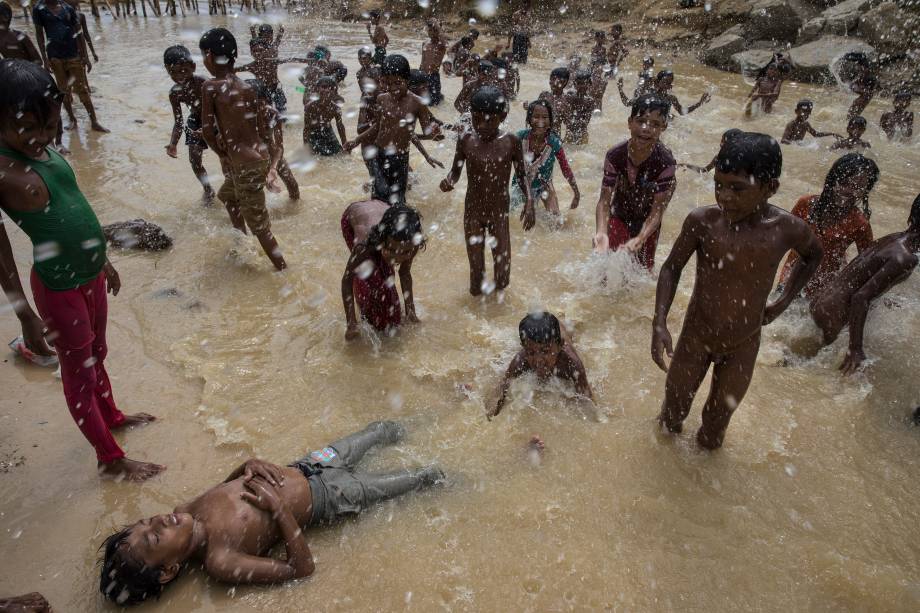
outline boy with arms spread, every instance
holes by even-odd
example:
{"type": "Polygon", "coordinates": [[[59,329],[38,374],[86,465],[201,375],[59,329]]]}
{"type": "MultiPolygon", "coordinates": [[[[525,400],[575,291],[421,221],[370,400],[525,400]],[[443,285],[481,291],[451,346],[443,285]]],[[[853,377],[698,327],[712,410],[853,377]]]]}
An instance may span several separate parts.
{"type": "Polygon", "coordinates": [[[287,266],[271,230],[264,190],[266,183],[273,184],[277,178],[276,168],[282,153],[271,135],[263,103],[255,89],[234,74],[234,64],[237,54],[236,40],[228,30],[215,27],[204,34],[199,43],[205,66],[215,78],[204,82],[202,89],[202,137],[221,159],[226,178],[217,196],[225,205],[235,228],[245,233],[248,226],[277,270],[282,270],[287,266]]]}
{"type": "Polygon", "coordinates": [[[513,165],[519,186],[523,186],[526,202],[521,214],[524,230],[530,230],[535,224],[534,206],[524,166],[521,142],[514,135],[500,133],[499,127],[507,116],[507,103],[501,91],[493,87],[484,87],[474,95],[471,102],[473,130],[462,135],[458,141],[454,160],[450,174],[440,183],[440,189],[445,192],[451,191],[461,175],[464,166],[467,162],[468,188],[466,192],[464,215],[465,242],[470,266],[470,294],[480,296],[485,288],[485,269],[484,250],[487,232],[492,239],[495,290],[504,290],[510,282],[509,179],[513,165]]]}
{"type": "Polygon", "coordinates": [[[336,101],[336,83],[334,77],[324,76],[317,81],[317,98],[307,103],[304,109],[304,144],[308,143],[315,154],[322,156],[331,156],[342,153],[343,149],[332,130],[331,122],[335,121],[341,143],[347,142],[346,133],[339,106],[336,101]]]}
{"type": "Polygon", "coordinates": [[[45,67],[54,74],[55,79],[65,96],[64,105],[71,122],[70,129],[76,129],[76,120],[72,105],[72,94],[76,93],[86,109],[91,121],[91,129],[105,133],[110,132],[98,122],[90,94],[86,73],[91,67],[88,57],[85,38],[81,34],[80,22],[75,10],[68,3],[62,3],[57,0],[42,0],[33,8],[32,17],[35,26],[38,45],[45,67]]]}
{"type": "Polygon", "coordinates": [[[250,63],[236,68],[234,72],[249,72],[262,82],[269,94],[271,102],[277,111],[283,114],[286,110],[287,99],[280,82],[278,74],[278,66],[287,63],[307,63],[309,59],[292,57],[288,58],[277,58],[277,47],[260,39],[255,39],[250,42],[250,51],[253,57],[254,61],[250,63]]]}
{"type": "Polygon", "coordinates": [[[795,111],[797,117],[788,123],[784,131],[781,144],[789,144],[802,141],[806,133],[810,134],[815,138],[830,136],[842,137],[833,133],[821,132],[816,131],[810,124],[808,120],[813,109],[813,102],[809,100],[802,100],[797,103],[795,111]]]}
{"type": "Polygon", "coordinates": [[[169,144],[166,147],[167,156],[177,158],[177,146],[181,133],[185,132],[185,143],[188,147],[190,164],[195,175],[203,187],[204,193],[202,201],[207,204],[212,202],[215,194],[210,184],[202,160],[203,152],[207,145],[201,135],[201,97],[204,78],[194,74],[196,66],[188,49],[180,44],[168,48],[164,54],[164,64],[169,75],[175,84],[170,90],[169,99],[174,117],[174,124],[169,144]],[[182,103],[188,107],[189,115],[183,127],[182,103]]]}
{"type": "Polygon", "coordinates": [[[666,129],[670,107],[667,102],[651,96],[639,97],[633,105],[628,123],[630,139],[608,151],[605,158],[602,188],[596,207],[596,233],[594,239],[594,248],[601,253],[622,247],[635,256],[640,264],[649,270],[653,268],[661,222],[674,191],[676,163],[669,149],[660,142],[660,135],[666,129]]]}
{"type": "Polygon", "coordinates": [[[863,347],[865,321],[872,302],[898,284],[906,280],[917,266],[920,249],[920,194],[911,206],[907,230],[885,236],[863,251],[832,279],[810,305],[812,317],[822,331],[824,344],[832,343],[844,327],[849,326],[849,348],[845,359],[840,368],[845,374],[852,374],[858,370],[866,358],[863,347]]]}
{"type": "Polygon", "coordinates": [[[742,401],[750,383],[760,344],[761,328],[776,319],[798,295],[817,268],[823,255],[820,243],[804,221],[767,202],[778,188],[783,158],[778,143],[767,135],[745,132],[727,143],[718,154],[715,176],[715,206],[697,208],[688,215],[669,256],[659,274],[651,343],[652,360],[667,373],[664,399],[658,421],[669,433],[680,433],[696,393],[712,363],[714,369],[710,393],[702,412],[702,425],[696,436],[700,446],[711,450],[721,446],[732,414],[742,401]],[[695,284],[675,351],[667,327],[667,318],[683,268],[695,253],[697,259],[695,284]],[[780,262],[790,249],[798,253],[799,259],[783,291],[774,303],[766,304],[780,262]],[[665,351],[672,362],[667,366],[662,358],[665,351]]]}
{"type": "Polygon", "coordinates": [[[96,451],[99,474],[141,482],[164,470],[164,466],[127,459],[110,431],[148,423],[156,418],[145,413],[126,416],[116,406],[104,363],[106,355],[107,291],[117,296],[121,279],[106,257],[106,238],[92,209],[77,185],[73,170],[59,154],[48,147],[58,130],[62,95],[46,70],[26,60],[1,60],[0,65],[0,166],[4,171],[0,187],[0,209],[31,238],[35,259],[31,277],[32,292],[41,320],[28,305],[5,229],[6,224],[0,223],[0,283],[19,318],[26,346],[38,355],[52,355],[43,337],[46,325],[60,361],[64,395],[73,419],[96,451]]]}
{"type": "Polygon", "coordinates": [[[375,113],[370,126],[353,140],[345,143],[344,148],[349,151],[360,145],[373,145],[376,149],[375,177],[373,187],[373,197],[384,202],[405,204],[405,196],[408,180],[409,158],[409,147],[415,127],[415,120],[419,121],[426,134],[439,131],[422,99],[408,91],[410,68],[407,59],[401,55],[395,54],[386,57],[381,70],[383,91],[377,98],[375,113]]]}
{"type": "Polygon", "coordinates": [[[527,372],[534,372],[541,381],[555,375],[571,381],[575,387],[576,393],[593,401],[592,391],[587,379],[585,368],[568,335],[554,315],[548,312],[529,313],[519,324],[519,332],[522,348],[512,360],[501,382],[498,401],[494,409],[486,415],[489,419],[499,414],[505,403],[512,380],[527,372]]]}
{"type": "Polygon", "coordinates": [[[212,579],[233,584],[275,584],[312,575],[315,569],[312,553],[303,534],[303,530],[355,515],[377,503],[442,482],[446,476],[436,465],[413,471],[404,470],[382,475],[356,472],[356,466],[373,446],[398,443],[405,435],[404,427],[394,421],[373,422],[362,430],[338,440],[285,467],[257,459],[249,459],[220,483],[192,500],[176,507],[173,513],[140,520],[105,539],[99,590],[109,599],[121,605],[135,604],[159,595],[189,562],[199,561],[212,579]],[[271,557],[271,548],[282,541],[287,553],[285,560],[271,557]]]}

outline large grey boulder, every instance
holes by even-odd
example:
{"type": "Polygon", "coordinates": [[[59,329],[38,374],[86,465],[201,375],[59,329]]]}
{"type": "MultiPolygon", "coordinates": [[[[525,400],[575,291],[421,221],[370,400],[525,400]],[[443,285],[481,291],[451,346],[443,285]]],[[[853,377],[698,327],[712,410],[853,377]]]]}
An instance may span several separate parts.
{"type": "Polygon", "coordinates": [[[881,51],[887,53],[895,53],[920,48],[920,18],[915,14],[909,13],[901,9],[893,2],[885,2],[861,15],[858,25],[858,32],[865,40],[881,51]]]}
{"type": "Polygon", "coordinates": [[[772,59],[774,52],[769,49],[750,49],[745,51],[734,54],[731,58],[732,64],[730,69],[734,71],[752,75],[765,65],[772,59]]]}
{"type": "Polygon", "coordinates": [[[802,44],[812,42],[818,39],[823,33],[826,21],[823,17],[819,16],[806,21],[799,33],[797,43],[802,44]]]}
{"type": "Polygon", "coordinates": [[[700,54],[700,58],[703,63],[715,67],[723,69],[730,69],[732,65],[732,56],[744,50],[746,46],[746,42],[743,36],[743,29],[741,25],[736,25],[729,29],[719,36],[711,41],[708,47],[700,54]]]}
{"type": "Polygon", "coordinates": [[[865,53],[871,57],[875,52],[872,46],[857,39],[837,36],[822,36],[819,40],[789,49],[789,55],[794,66],[789,77],[793,80],[816,83],[835,83],[834,67],[843,55],[852,51],[857,51],[865,53]]]}
{"type": "Polygon", "coordinates": [[[802,17],[798,14],[787,0],[758,0],[753,6],[748,16],[748,20],[744,25],[744,36],[749,40],[768,40],[788,42],[795,42],[803,23],[802,17]]]}
{"type": "Polygon", "coordinates": [[[845,36],[856,29],[861,15],[866,11],[871,3],[871,0],[845,0],[838,4],[827,9],[821,15],[825,22],[823,30],[823,34],[845,36]]]}

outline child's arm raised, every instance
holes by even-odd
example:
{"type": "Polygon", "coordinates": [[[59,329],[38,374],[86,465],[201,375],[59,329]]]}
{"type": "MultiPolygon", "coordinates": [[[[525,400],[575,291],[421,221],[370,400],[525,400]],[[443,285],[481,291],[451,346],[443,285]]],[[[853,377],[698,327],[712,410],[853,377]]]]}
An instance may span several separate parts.
{"type": "Polygon", "coordinates": [[[177,158],[177,145],[183,130],[183,115],[178,95],[175,91],[171,90],[169,94],[169,99],[174,118],[174,124],[169,144],[165,147],[168,157],[177,158]]]}
{"type": "Polygon", "coordinates": [[[804,220],[788,215],[789,223],[785,231],[790,239],[790,248],[798,253],[799,257],[784,286],[782,294],[773,302],[767,305],[764,310],[763,325],[769,324],[779,316],[799,294],[816,271],[823,256],[822,244],[804,220]]]}
{"type": "Polygon", "coordinates": [[[400,265],[399,270],[399,279],[405,305],[406,318],[409,323],[419,323],[414,304],[413,281],[411,273],[411,265],[414,260],[410,260],[400,265]]]}
{"type": "Polygon", "coordinates": [[[5,227],[5,221],[0,217],[0,286],[10,302],[13,309],[20,321],[23,338],[27,348],[37,354],[45,356],[55,355],[53,351],[49,348],[44,338],[44,323],[32,309],[26,297],[23,289],[5,227]]]}
{"type": "Polygon", "coordinates": [[[667,259],[660,270],[657,284],[651,348],[651,356],[656,365],[667,373],[668,367],[664,362],[663,353],[666,353],[669,359],[673,357],[673,348],[672,339],[667,327],[667,317],[674,298],[683,269],[700,244],[700,239],[705,227],[702,219],[705,209],[697,209],[688,215],[667,259]]]}
{"type": "Polygon", "coordinates": [[[519,352],[512,360],[502,379],[499,389],[499,396],[496,405],[492,410],[487,412],[487,419],[489,420],[500,413],[506,401],[508,391],[510,390],[511,381],[521,375],[526,369],[526,363],[523,352],[519,352]]]}
{"type": "Polygon", "coordinates": [[[535,224],[535,212],[530,183],[526,175],[526,169],[524,163],[522,143],[515,135],[508,135],[508,138],[512,139],[512,159],[516,178],[526,198],[526,202],[520,217],[523,223],[523,229],[527,231],[533,228],[535,224]]]}
{"type": "Polygon", "coordinates": [[[464,144],[469,135],[463,135],[458,140],[454,159],[449,174],[440,184],[441,191],[446,192],[453,190],[454,186],[461,176],[465,161],[465,157],[464,144]]]}

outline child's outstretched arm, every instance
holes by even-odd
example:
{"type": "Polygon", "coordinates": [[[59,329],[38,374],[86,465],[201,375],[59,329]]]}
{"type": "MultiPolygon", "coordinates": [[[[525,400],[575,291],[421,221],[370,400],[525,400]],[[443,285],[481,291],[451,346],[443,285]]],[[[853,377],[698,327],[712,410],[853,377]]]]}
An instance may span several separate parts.
{"type": "Polygon", "coordinates": [[[353,149],[359,146],[371,144],[375,141],[379,130],[379,119],[375,117],[371,121],[369,125],[365,131],[358,134],[354,140],[343,143],[343,148],[349,152],[353,149]]]}
{"type": "Polygon", "coordinates": [[[454,159],[449,174],[440,184],[441,191],[446,192],[453,190],[455,184],[460,178],[465,162],[464,142],[470,136],[461,136],[458,140],[454,159]]]}
{"type": "Polygon", "coordinates": [[[423,156],[428,164],[433,167],[444,168],[443,164],[435,158],[431,157],[421,142],[421,138],[417,135],[413,133],[410,137],[410,141],[423,156]]]}
{"type": "Polygon", "coordinates": [[[5,220],[0,216],[0,284],[20,322],[23,336],[26,346],[36,354],[47,356],[53,355],[53,351],[48,346],[44,338],[44,323],[32,309],[26,297],[23,289],[5,227],[5,220]]]}
{"type": "Polygon", "coordinates": [[[512,360],[502,379],[499,389],[498,399],[495,407],[491,410],[487,412],[487,419],[489,420],[500,413],[506,401],[512,380],[520,376],[526,369],[526,363],[523,352],[519,352],[512,360]]]}
{"type": "Polygon", "coordinates": [[[563,148],[560,147],[556,154],[556,159],[559,164],[561,172],[568,182],[573,192],[573,199],[570,208],[572,209],[576,209],[580,202],[580,192],[573,172],[570,166],[563,148]]]}
{"type": "Polygon", "coordinates": [[[411,271],[411,267],[413,260],[410,260],[400,265],[399,270],[399,279],[405,305],[406,320],[412,323],[418,323],[419,320],[416,314],[414,302],[413,281],[411,271]]]}
{"type": "Polygon", "coordinates": [[[675,187],[672,185],[670,188],[663,192],[656,193],[653,198],[652,208],[648,217],[645,221],[638,235],[625,243],[624,248],[631,253],[637,253],[651,236],[660,228],[664,213],[674,192],[675,187]]]}
{"type": "Polygon", "coordinates": [[[593,394],[587,377],[586,370],[582,361],[574,346],[570,343],[567,343],[567,350],[565,354],[568,358],[568,375],[575,387],[576,393],[587,398],[593,402],[593,394]]]}
{"type": "Polygon", "coordinates": [[[527,231],[533,228],[535,224],[535,212],[533,199],[530,182],[527,178],[524,162],[522,143],[516,136],[509,135],[513,142],[512,159],[514,165],[515,175],[519,185],[525,196],[526,200],[524,208],[521,214],[521,219],[523,223],[523,229],[527,231]]]}
{"type": "Polygon", "coordinates": [[[610,205],[616,184],[609,186],[604,185],[601,190],[596,207],[596,228],[595,235],[593,239],[593,246],[595,250],[600,253],[606,253],[609,249],[609,239],[607,233],[610,215],[610,205]]]}
{"type": "Polygon", "coordinates": [[[779,316],[799,294],[816,271],[823,256],[823,249],[820,241],[809,227],[806,222],[796,217],[790,217],[791,226],[786,229],[791,239],[791,248],[798,254],[799,258],[787,279],[782,293],[776,300],[765,307],[763,318],[763,325],[769,324],[779,316]]]}
{"type": "Polygon", "coordinates": [[[704,92],[700,99],[696,104],[692,105],[687,109],[686,114],[689,114],[707,102],[711,99],[709,92],[704,92]]]}
{"type": "Polygon", "coordinates": [[[651,356],[656,365],[667,373],[668,367],[664,361],[663,354],[666,353],[669,358],[673,357],[673,346],[672,339],[667,327],[667,316],[674,299],[682,271],[693,254],[697,250],[704,229],[701,208],[688,215],[667,259],[660,270],[657,284],[651,348],[651,356]]]}
{"type": "Polygon", "coordinates": [[[169,95],[169,99],[174,118],[174,124],[169,144],[165,147],[168,157],[177,158],[177,145],[183,130],[183,114],[177,92],[170,91],[169,95]]]}
{"type": "Polygon", "coordinates": [[[631,102],[627,97],[624,91],[623,86],[623,80],[621,76],[617,81],[617,86],[620,98],[624,106],[629,107],[631,106],[631,102]]]}
{"type": "Polygon", "coordinates": [[[341,143],[347,143],[346,130],[342,119],[341,112],[336,105],[335,120],[338,133],[341,143]]]}

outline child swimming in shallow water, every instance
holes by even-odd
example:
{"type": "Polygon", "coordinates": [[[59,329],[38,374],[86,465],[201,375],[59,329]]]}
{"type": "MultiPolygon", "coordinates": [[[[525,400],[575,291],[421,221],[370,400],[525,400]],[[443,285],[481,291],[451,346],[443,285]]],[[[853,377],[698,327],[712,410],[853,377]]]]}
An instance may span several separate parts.
{"type": "MultiPolygon", "coordinates": [[[[542,380],[555,375],[568,380],[574,384],[576,393],[593,401],[592,391],[587,379],[585,368],[569,337],[564,331],[555,315],[545,311],[529,314],[519,322],[519,332],[522,348],[512,360],[501,382],[497,404],[487,415],[489,419],[499,414],[504,406],[512,380],[527,372],[533,372],[542,380]]],[[[539,441],[539,450],[543,449],[542,441],[539,441]]],[[[532,444],[538,442],[532,439],[532,444]]]]}
{"type": "Polygon", "coordinates": [[[342,280],[341,290],[347,325],[346,340],[353,340],[359,336],[358,323],[353,306],[357,302],[361,317],[380,332],[391,332],[402,323],[400,302],[394,278],[397,269],[405,304],[406,320],[412,323],[419,321],[415,311],[411,266],[416,255],[425,248],[420,215],[414,209],[401,205],[390,205],[377,199],[350,204],[342,214],[341,227],[346,244],[351,252],[342,280]]]}

